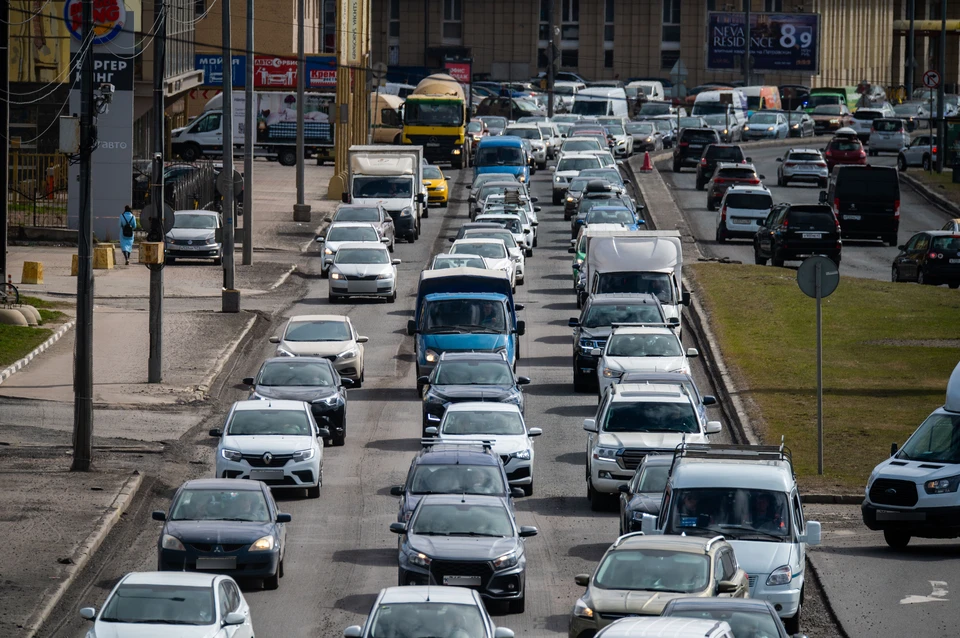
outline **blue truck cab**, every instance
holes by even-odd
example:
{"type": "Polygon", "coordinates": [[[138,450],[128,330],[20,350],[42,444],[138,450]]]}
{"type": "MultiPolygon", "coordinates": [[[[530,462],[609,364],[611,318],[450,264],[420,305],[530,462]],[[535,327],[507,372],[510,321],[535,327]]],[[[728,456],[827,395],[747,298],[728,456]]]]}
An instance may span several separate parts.
{"type": "Polygon", "coordinates": [[[472,268],[453,268],[449,269],[423,271],[419,283],[415,319],[408,320],[407,333],[414,337],[417,366],[417,379],[430,374],[442,353],[452,351],[499,352],[515,367],[519,354],[519,337],[525,333],[525,323],[517,318],[517,312],[524,307],[514,302],[509,278],[504,272],[472,268]]]}
{"type": "Polygon", "coordinates": [[[478,145],[474,161],[474,180],[478,174],[489,173],[509,173],[517,176],[518,181],[529,184],[530,176],[529,158],[522,139],[515,136],[501,135],[482,138],[478,145]]]}

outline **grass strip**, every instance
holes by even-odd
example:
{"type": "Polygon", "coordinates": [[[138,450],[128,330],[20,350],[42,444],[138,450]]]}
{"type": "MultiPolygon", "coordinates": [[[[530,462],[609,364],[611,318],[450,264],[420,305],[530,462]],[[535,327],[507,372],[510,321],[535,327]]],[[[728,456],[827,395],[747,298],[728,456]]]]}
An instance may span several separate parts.
{"type": "Polygon", "coordinates": [[[27,327],[0,324],[0,368],[5,368],[25,356],[51,336],[53,331],[45,328],[27,327]]]}

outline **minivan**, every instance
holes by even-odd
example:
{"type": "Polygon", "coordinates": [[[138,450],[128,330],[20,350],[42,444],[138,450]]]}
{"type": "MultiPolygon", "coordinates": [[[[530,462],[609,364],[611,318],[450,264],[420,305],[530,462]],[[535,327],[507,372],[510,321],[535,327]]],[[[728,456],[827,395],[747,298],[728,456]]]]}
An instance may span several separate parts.
{"type": "Polygon", "coordinates": [[[910,144],[910,135],[907,131],[904,121],[898,118],[878,118],[873,121],[873,125],[870,131],[868,152],[870,156],[877,156],[882,151],[898,153],[910,144]]]}
{"type": "Polygon", "coordinates": [[[478,144],[474,162],[474,179],[478,175],[485,173],[507,173],[515,175],[520,182],[528,183],[530,178],[529,158],[522,140],[517,136],[500,135],[484,137],[478,144]]]}
{"type": "Polygon", "coordinates": [[[827,190],[820,193],[820,204],[830,204],[840,224],[842,238],[879,239],[891,246],[897,246],[901,200],[898,171],[895,167],[846,165],[834,167],[827,190]]]}
{"type": "Polygon", "coordinates": [[[629,117],[626,94],[623,88],[598,86],[599,87],[590,87],[580,90],[574,97],[571,112],[578,115],[595,117],[608,116],[629,117]]]}
{"type": "Polygon", "coordinates": [[[760,110],[771,109],[782,110],[780,95],[778,87],[774,86],[748,86],[741,89],[747,100],[747,117],[760,110]]]}

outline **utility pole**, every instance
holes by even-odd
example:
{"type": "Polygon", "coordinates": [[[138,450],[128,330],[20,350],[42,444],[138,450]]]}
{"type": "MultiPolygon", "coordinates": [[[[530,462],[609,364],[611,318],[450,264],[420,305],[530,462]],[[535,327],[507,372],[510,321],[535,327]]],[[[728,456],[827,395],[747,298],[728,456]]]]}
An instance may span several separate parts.
{"type": "Polygon", "coordinates": [[[423,60],[424,67],[429,68],[429,53],[428,53],[430,38],[430,0],[424,0],[424,36],[423,40],[424,52],[423,60]]]}
{"type": "Polygon", "coordinates": [[[95,141],[93,133],[94,105],[94,49],[93,0],[82,0],[82,45],[79,49],[83,57],[81,63],[80,127],[81,131],[79,169],[79,201],[77,311],[74,366],[74,426],[72,471],[90,471],[92,460],[93,414],[93,315],[94,281],[92,265],[93,242],[92,219],[92,154],[95,141]]]}
{"type": "MultiPolygon", "coordinates": [[[[163,0],[154,0],[154,16],[156,24],[156,33],[153,39],[154,56],[153,65],[153,111],[154,117],[153,142],[152,191],[151,196],[155,217],[151,228],[158,229],[163,228],[165,202],[163,181],[164,165],[165,133],[164,117],[165,113],[164,85],[165,65],[166,11],[163,0]]],[[[162,378],[162,338],[164,283],[162,264],[150,264],[149,302],[149,338],[148,383],[160,383],[162,378]]],[[[150,241],[164,241],[163,237],[153,237],[150,241]]]]}
{"type": "Polygon", "coordinates": [[[936,171],[942,174],[946,152],[945,101],[946,59],[947,0],[941,0],[941,29],[939,45],[939,70],[940,80],[938,90],[938,117],[937,134],[938,148],[940,152],[936,153],[936,171]]]}
{"type": "Polygon", "coordinates": [[[907,8],[910,24],[908,33],[907,50],[907,60],[905,78],[905,82],[908,100],[912,98],[914,80],[915,62],[915,0],[908,0],[907,4],[907,8]]]}
{"type": "Polygon", "coordinates": [[[548,43],[547,48],[547,56],[548,60],[547,71],[548,111],[548,116],[552,118],[555,112],[555,97],[554,93],[555,83],[555,64],[554,41],[554,0],[547,0],[548,43]]]}
{"type": "Polygon", "coordinates": [[[304,165],[305,159],[305,124],[304,120],[306,72],[305,57],[305,0],[297,0],[297,116],[296,125],[297,129],[296,153],[297,151],[296,175],[297,205],[301,207],[305,205],[304,165]]]}
{"type": "Polygon", "coordinates": [[[242,265],[252,265],[253,221],[253,164],[255,136],[254,71],[254,0],[247,0],[246,33],[246,63],[245,96],[244,145],[244,192],[243,211],[244,215],[243,226],[244,230],[242,254],[242,265]]]}
{"type": "Polygon", "coordinates": [[[0,143],[0,197],[0,285],[6,284],[7,278],[8,215],[9,165],[9,59],[9,3],[5,2],[0,14],[0,69],[0,125],[3,139],[0,143]]]}
{"type": "MultiPolygon", "coordinates": [[[[240,292],[234,288],[235,264],[235,219],[233,178],[234,170],[233,157],[234,153],[233,126],[232,63],[230,0],[221,0],[222,24],[222,47],[223,69],[222,96],[223,165],[222,172],[227,177],[222,180],[221,194],[223,198],[223,217],[225,224],[223,230],[223,256],[222,263],[224,271],[222,298],[222,312],[239,312],[240,292]]],[[[246,104],[247,109],[253,108],[252,104],[246,104]]],[[[248,60],[248,65],[252,65],[254,61],[248,60]]]]}
{"type": "Polygon", "coordinates": [[[745,18],[744,32],[745,34],[745,43],[743,67],[744,79],[744,86],[750,86],[751,82],[751,4],[752,0],[744,0],[745,18]]]}

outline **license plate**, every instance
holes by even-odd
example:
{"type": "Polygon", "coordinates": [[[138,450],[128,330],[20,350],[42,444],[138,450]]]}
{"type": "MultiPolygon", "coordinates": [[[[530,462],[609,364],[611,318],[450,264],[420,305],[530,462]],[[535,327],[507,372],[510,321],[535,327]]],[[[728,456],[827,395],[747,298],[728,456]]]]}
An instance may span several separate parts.
{"type": "Polygon", "coordinates": [[[482,585],[482,580],[480,576],[460,576],[451,575],[443,577],[443,585],[449,586],[478,587],[482,585]]]}
{"type": "Polygon", "coordinates": [[[698,149],[703,147],[703,145],[699,144],[691,144],[688,146],[692,149],[698,149]]]}
{"type": "Polygon", "coordinates": [[[862,219],[862,215],[843,215],[842,218],[846,220],[856,220],[858,221],[862,219]]]}
{"type": "Polygon", "coordinates": [[[807,171],[807,172],[816,170],[816,167],[804,165],[802,165],[798,167],[800,171],[807,171]]]}
{"type": "Polygon", "coordinates": [[[441,145],[437,142],[429,142],[425,144],[427,145],[425,146],[432,147],[438,147],[441,145]]]}
{"type": "Polygon", "coordinates": [[[744,218],[732,217],[730,219],[731,223],[736,224],[749,224],[753,221],[752,220],[748,218],[744,218]]]}
{"type": "Polygon", "coordinates": [[[375,279],[371,281],[350,281],[348,284],[348,292],[365,293],[373,293],[377,292],[377,283],[375,279]]]}
{"type": "Polygon", "coordinates": [[[822,235],[821,233],[802,233],[802,237],[805,239],[821,239],[822,235]]]}
{"type": "Polygon", "coordinates": [[[949,262],[951,264],[960,264],[960,259],[950,259],[949,262]]]}
{"type": "Polygon", "coordinates": [[[252,469],[250,473],[250,478],[253,480],[283,480],[284,476],[283,470],[262,470],[252,469]]]}
{"type": "Polygon", "coordinates": [[[198,570],[236,570],[236,557],[197,558],[196,566],[198,570]]]}
{"type": "Polygon", "coordinates": [[[876,516],[877,520],[896,521],[922,521],[926,520],[926,514],[922,512],[907,512],[884,510],[877,510],[876,516]]]}

